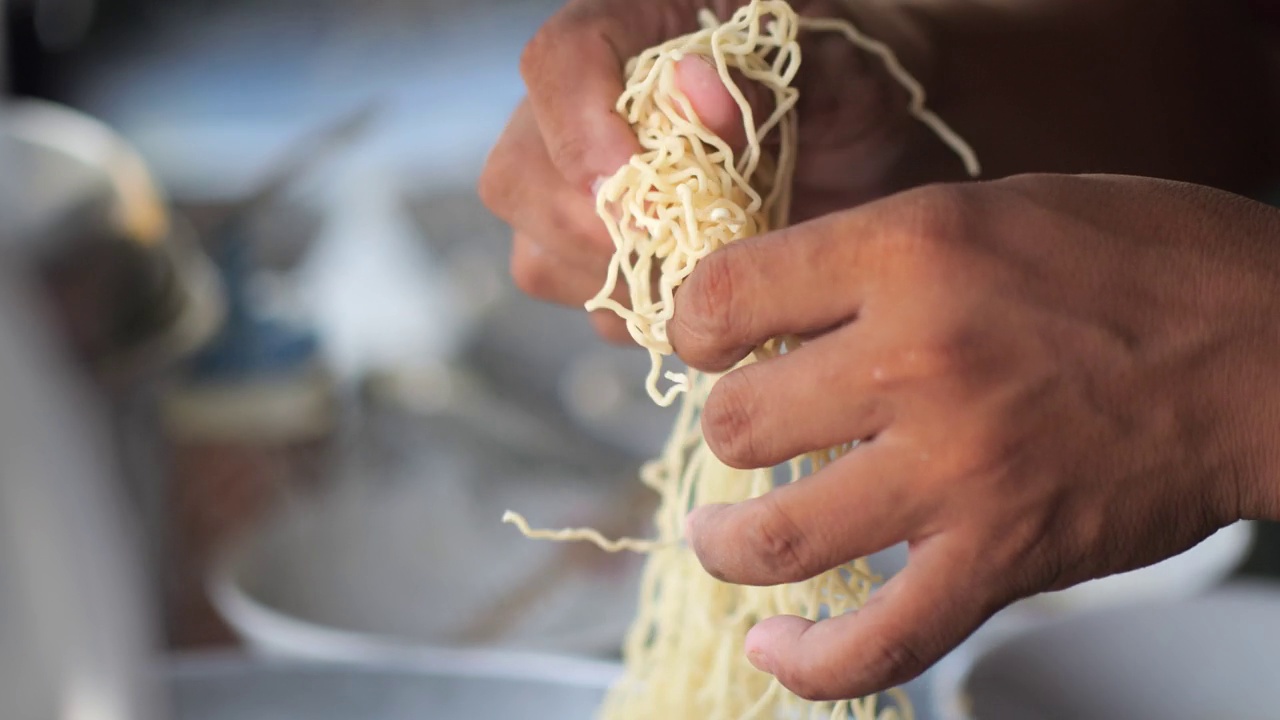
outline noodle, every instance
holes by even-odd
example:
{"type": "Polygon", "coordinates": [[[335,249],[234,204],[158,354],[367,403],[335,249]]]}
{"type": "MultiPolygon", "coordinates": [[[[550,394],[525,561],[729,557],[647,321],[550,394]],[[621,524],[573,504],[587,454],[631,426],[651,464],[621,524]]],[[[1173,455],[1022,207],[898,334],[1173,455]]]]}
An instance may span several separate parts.
{"type": "MultiPolygon", "coordinates": [[[[641,480],[660,495],[655,540],[608,540],[592,529],[534,530],[515,512],[503,517],[527,536],[555,540],[587,540],[610,552],[626,550],[649,553],[641,584],[641,603],[623,646],[626,672],[601,707],[600,720],[786,720],[801,719],[910,720],[913,711],[903,692],[835,702],[808,702],[790,693],[773,677],[757,670],[745,659],[743,643],[747,631],[760,620],[777,615],[796,615],[815,621],[861,608],[879,581],[862,558],[802,582],[766,588],[727,584],[708,575],[681,539],[688,510],[704,504],[737,502],[769,492],[780,478],[789,483],[817,470],[854,447],[848,444],[796,458],[779,469],[738,470],[719,462],[702,438],[699,413],[718,375],[666,372],[671,387],[659,391],[663,358],[673,352],[665,331],[674,309],[674,292],[701,259],[730,242],[787,225],[796,148],[796,90],[790,86],[800,65],[799,30],[840,33],[857,46],[881,58],[891,76],[909,92],[909,111],[955,151],[973,176],[980,170],[972,149],[924,105],[924,90],[901,66],[887,46],[865,36],[844,20],[800,18],[783,0],[753,0],[722,24],[704,10],[701,30],[642,52],[627,64],[628,81],[616,109],[633,127],[643,149],[599,187],[596,207],[616,245],[605,286],[586,308],[607,308],[624,318],[633,339],[649,351],[652,365],[645,386],[656,402],[667,406],[683,395],[677,420],[662,454],[641,469],[641,480]],[[704,126],[675,82],[675,63],[691,53],[709,58],[742,113],[748,143],[740,155],[704,126]],[[731,71],[766,89],[775,101],[771,113],[758,122],[731,71]],[[630,307],[611,299],[620,281],[628,286],[630,307]],[[767,151],[761,141],[776,133],[776,152],[767,151]]],[[[797,348],[796,338],[774,338],[742,363],[746,364],[797,348]]]]}

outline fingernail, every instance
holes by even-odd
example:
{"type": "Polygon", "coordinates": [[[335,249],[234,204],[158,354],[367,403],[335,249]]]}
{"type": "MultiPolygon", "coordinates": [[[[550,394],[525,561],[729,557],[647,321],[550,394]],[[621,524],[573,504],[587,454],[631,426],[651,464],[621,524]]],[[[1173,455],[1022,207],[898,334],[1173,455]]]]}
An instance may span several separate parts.
{"type": "Polygon", "coordinates": [[[694,525],[697,521],[696,518],[703,514],[705,509],[704,507],[694,507],[686,516],[684,527],[684,536],[687,541],[690,538],[694,525]]]}
{"type": "Polygon", "coordinates": [[[699,526],[705,525],[709,517],[725,509],[728,505],[720,503],[713,503],[705,505],[698,506],[690,510],[686,516],[684,529],[686,538],[691,537],[691,532],[696,525],[699,526]]]}
{"type": "Polygon", "coordinates": [[[757,669],[767,673],[772,674],[768,655],[762,650],[758,648],[751,648],[746,651],[747,660],[757,669]]]}

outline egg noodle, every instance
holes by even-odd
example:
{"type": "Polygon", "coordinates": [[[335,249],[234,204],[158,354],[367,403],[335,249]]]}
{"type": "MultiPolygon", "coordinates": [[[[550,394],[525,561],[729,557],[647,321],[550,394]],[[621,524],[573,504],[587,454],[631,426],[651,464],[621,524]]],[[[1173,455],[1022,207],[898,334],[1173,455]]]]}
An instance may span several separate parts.
{"type": "MultiPolygon", "coordinates": [[[[700,411],[718,375],[665,372],[670,388],[659,390],[664,357],[672,353],[665,329],[674,309],[674,293],[700,259],[730,242],[787,225],[797,140],[795,107],[799,92],[790,86],[800,65],[799,31],[837,32],[865,51],[880,58],[891,76],[909,92],[909,111],[957,153],[972,176],[980,171],[972,149],[924,105],[924,90],[901,66],[888,47],[868,37],[844,20],[801,18],[784,0],[752,0],[723,23],[704,10],[701,30],[646,50],[627,64],[627,85],[616,107],[637,134],[642,150],[598,188],[597,209],[616,245],[606,284],[586,308],[611,310],[626,320],[631,336],[650,353],[652,365],[645,387],[657,403],[667,406],[682,396],[675,425],[661,456],[641,469],[641,480],[660,496],[654,539],[607,539],[592,529],[535,530],[516,512],[503,517],[527,536],[560,541],[586,540],[610,552],[627,550],[647,553],[638,612],[624,643],[625,674],[605,698],[600,720],[784,720],[801,719],[909,720],[914,715],[904,692],[833,702],[811,702],[799,698],[745,660],[743,643],[747,631],[761,619],[789,614],[815,620],[851,612],[864,605],[879,580],[861,558],[802,582],[770,587],[750,587],[724,583],[708,575],[681,540],[688,510],[704,504],[737,502],[766,493],[778,482],[794,482],[850,451],[852,443],[802,456],[777,469],[738,470],[721,463],[708,448],[700,429],[700,411]],[[692,54],[710,59],[742,114],[748,142],[740,154],[706,128],[676,83],[675,63],[692,54]],[[758,122],[736,79],[751,81],[771,96],[770,114],[758,122]],[[630,307],[612,299],[621,281],[629,295],[630,307]]],[[[796,349],[798,338],[772,338],[743,363],[753,362],[796,349]]]]}

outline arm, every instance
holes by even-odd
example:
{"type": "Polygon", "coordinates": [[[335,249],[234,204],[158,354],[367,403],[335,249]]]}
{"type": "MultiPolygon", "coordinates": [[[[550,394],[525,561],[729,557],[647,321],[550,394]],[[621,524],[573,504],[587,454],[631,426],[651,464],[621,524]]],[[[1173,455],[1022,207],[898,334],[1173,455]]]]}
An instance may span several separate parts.
{"type": "Polygon", "coordinates": [[[1276,175],[1279,110],[1276,64],[1267,58],[1265,24],[1243,3],[1218,0],[1038,0],[1027,2],[910,0],[905,8],[928,47],[926,79],[935,108],[973,142],[991,178],[1027,171],[1127,173],[1196,182],[1245,193],[1255,191],[1276,175]]]}

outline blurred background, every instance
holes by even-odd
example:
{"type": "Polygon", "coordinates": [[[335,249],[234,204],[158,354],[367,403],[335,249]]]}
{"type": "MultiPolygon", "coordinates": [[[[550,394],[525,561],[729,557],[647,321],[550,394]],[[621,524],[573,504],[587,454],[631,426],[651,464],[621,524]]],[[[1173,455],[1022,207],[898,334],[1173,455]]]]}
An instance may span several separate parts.
{"type": "MultiPolygon", "coordinates": [[[[501,717],[513,708],[546,707],[548,718],[587,717],[609,677],[636,601],[638,558],[528,541],[498,522],[503,509],[522,510],[536,526],[592,525],[611,535],[645,533],[654,500],[634,482],[638,464],[658,450],[671,417],[642,393],[645,356],[599,343],[580,314],[524,299],[506,278],[507,228],[485,211],[472,190],[485,155],[523,92],[516,65],[523,43],[559,3],[552,0],[0,0],[0,716],[7,718],[316,718],[501,717]]],[[[1163,567],[1026,603],[991,625],[993,638],[1084,610],[1197,595],[1226,581],[1275,576],[1280,560],[1273,528],[1242,523],[1163,567]]],[[[983,643],[960,652],[918,691],[940,715],[983,643]]],[[[884,573],[903,562],[897,550],[877,559],[884,573]]]]}

